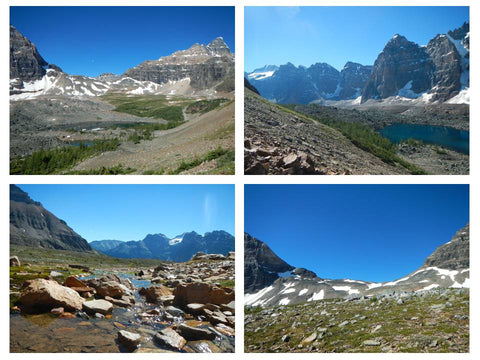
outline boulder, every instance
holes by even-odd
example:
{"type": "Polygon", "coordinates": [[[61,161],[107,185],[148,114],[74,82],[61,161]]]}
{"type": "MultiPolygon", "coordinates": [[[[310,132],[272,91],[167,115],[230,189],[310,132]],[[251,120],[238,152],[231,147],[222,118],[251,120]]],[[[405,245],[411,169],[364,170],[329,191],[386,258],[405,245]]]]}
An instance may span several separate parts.
{"type": "Polygon", "coordinates": [[[55,280],[37,279],[25,282],[19,301],[25,309],[38,311],[47,310],[54,308],[62,307],[66,310],[81,310],[84,299],[75,291],[59,284],[55,280]]]}
{"type": "Polygon", "coordinates": [[[145,289],[145,292],[146,300],[151,303],[159,303],[162,297],[171,296],[172,294],[171,290],[166,287],[167,286],[159,285],[154,285],[156,286],[151,286],[145,289]]]}
{"type": "Polygon", "coordinates": [[[18,257],[17,256],[13,256],[11,257],[10,258],[10,266],[21,266],[21,263],[18,257]]]}
{"type": "Polygon", "coordinates": [[[181,350],[187,342],[186,339],[181,336],[175,331],[171,328],[164,328],[158,333],[153,338],[155,342],[161,346],[165,346],[177,350],[181,350]]]}
{"type": "Polygon", "coordinates": [[[135,350],[141,342],[142,338],[140,334],[129,332],[124,330],[120,330],[118,333],[118,342],[127,350],[131,352],[135,350]]]}
{"type": "Polygon", "coordinates": [[[108,301],[101,299],[97,300],[95,300],[87,301],[83,303],[83,310],[88,313],[92,314],[99,313],[104,315],[110,313],[113,309],[113,304],[108,301]]]}
{"type": "Polygon", "coordinates": [[[178,326],[177,330],[183,337],[189,341],[202,340],[211,340],[215,339],[215,334],[211,331],[210,330],[197,327],[193,327],[185,324],[186,323],[183,323],[178,326]]]}
{"type": "Polygon", "coordinates": [[[133,305],[129,299],[117,299],[107,296],[104,299],[109,302],[117,306],[122,307],[130,307],[133,305]]]}
{"type": "Polygon", "coordinates": [[[173,306],[167,306],[165,309],[166,312],[173,316],[178,317],[182,317],[186,314],[183,311],[173,306]]]}
{"type": "Polygon", "coordinates": [[[109,296],[114,298],[118,298],[125,294],[129,290],[125,286],[118,282],[110,280],[104,281],[100,279],[93,279],[87,283],[96,290],[97,294],[102,297],[109,296]]]}
{"type": "Polygon", "coordinates": [[[178,285],[173,293],[174,297],[174,305],[182,306],[183,307],[192,303],[200,303],[207,304],[205,303],[218,304],[226,304],[236,299],[233,289],[221,287],[206,283],[198,283],[182,284],[178,285]]]}

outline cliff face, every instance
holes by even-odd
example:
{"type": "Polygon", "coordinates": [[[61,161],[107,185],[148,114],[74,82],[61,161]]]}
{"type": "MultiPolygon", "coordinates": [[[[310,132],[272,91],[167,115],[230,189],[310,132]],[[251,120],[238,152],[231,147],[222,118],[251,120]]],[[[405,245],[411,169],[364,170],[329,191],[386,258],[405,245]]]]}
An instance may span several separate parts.
{"type": "Polygon", "coordinates": [[[146,61],[133,68],[127,70],[124,75],[140,81],[150,81],[159,84],[178,81],[186,78],[190,78],[190,84],[193,88],[200,89],[209,88],[222,81],[229,76],[233,76],[234,72],[234,57],[225,43],[222,38],[217,38],[207,45],[195,44],[187,50],[178,51],[168,56],[155,60],[146,61]]]}
{"type": "Polygon", "coordinates": [[[33,201],[27,194],[15,185],[10,185],[10,243],[17,245],[63,250],[84,251],[92,251],[92,249],[85,239],[84,239],[72,229],[62,220],[58,218],[46,209],[38,202],[33,201]]]}
{"type": "Polygon", "coordinates": [[[10,79],[16,79],[20,82],[19,87],[22,81],[26,82],[40,79],[47,73],[45,68],[48,64],[39,53],[35,45],[21,34],[15,27],[10,26],[10,79]]]}
{"type": "Polygon", "coordinates": [[[372,98],[379,99],[397,95],[408,97],[414,97],[419,94],[428,90],[432,87],[432,75],[434,71],[434,64],[427,53],[426,49],[414,43],[409,41],[404,37],[400,35],[395,35],[387,44],[383,50],[378,56],[374,64],[371,75],[362,93],[362,101],[372,98]]]}
{"type": "Polygon", "coordinates": [[[469,268],[469,223],[464,228],[460,229],[449,242],[437,248],[426,260],[423,267],[435,267],[452,270],[467,269],[469,268]]]}

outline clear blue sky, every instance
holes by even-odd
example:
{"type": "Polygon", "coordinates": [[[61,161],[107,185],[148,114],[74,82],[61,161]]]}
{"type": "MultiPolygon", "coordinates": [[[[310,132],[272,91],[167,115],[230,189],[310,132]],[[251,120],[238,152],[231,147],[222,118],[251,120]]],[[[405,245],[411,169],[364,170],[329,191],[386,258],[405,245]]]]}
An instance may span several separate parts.
{"type": "Polygon", "coordinates": [[[274,252],[292,266],[303,267],[315,271],[320,278],[346,278],[378,282],[397,279],[417,269],[438,246],[449,241],[454,233],[469,222],[469,193],[467,185],[245,185],[245,231],[269,245],[274,252]]]}
{"type": "Polygon", "coordinates": [[[225,230],[234,236],[234,185],[51,185],[18,185],[21,189],[27,192],[33,200],[40,201],[45,208],[61,219],[66,221],[69,226],[88,241],[109,239],[122,240],[142,240],[147,234],[162,233],[171,237],[190,231],[195,231],[201,234],[214,230],[225,230]]]}
{"type": "Polygon", "coordinates": [[[280,65],[290,62],[297,66],[302,65],[307,66],[319,62],[326,62],[340,71],[348,60],[366,65],[373,65],[377,56],[394,34],[398,33],[421,45],[426,45],[431,38],[440,33],[445,33],[460,26],[469,19],[469,7],[245,7],[244,25],[245,29],[245,71],[249,72],[266,64],[280,65]]]}
{"type": "Polygon", "coordinates": [[[234,7],[184,7],[159,6],[155,7],[10,7],[10,23],[35,44],[43,58],[48,62],[60,66],[65,72],[76,75],[96,76],[104,72],[121,73],[145,60],[154,60],[178,50],[185,50],[195,43],[207,44],[217,37],[222,36],[229,47],[234,51],[234,7]]]}

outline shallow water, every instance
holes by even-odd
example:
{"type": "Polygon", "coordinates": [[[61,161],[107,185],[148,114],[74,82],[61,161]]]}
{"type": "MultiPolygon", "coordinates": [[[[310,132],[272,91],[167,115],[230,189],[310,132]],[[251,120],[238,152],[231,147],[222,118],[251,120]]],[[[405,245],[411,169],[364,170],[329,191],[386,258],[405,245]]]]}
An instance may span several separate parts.
{"type": "MultiPolygon", "coordinates": [[[[145,303],[144,298],[135,291],[136,304],[131,308],[114,307],[111,318],[100,319],[92,318],[85,320],[78,317],[70,319],[59,318],[49,313],[43,314],[28,315],[16,313],[10,314],[10,352],[124,352],[117,340],[117,334],[120,329],[139,333],[144,337],[141,346],[146,350],[154,351],[160,349],[153,344],[152,338],[155,333],[170,324],[157,318],[156,321],[142,322],[138,314],[156,307],[145,303]]],[[[211,342],[227,352],[232,352],[234,348],[234,337],[221,335],[211,342]]],[[[116,274],[123,278],[128,278],[138,288],[152,285],[150,281],[137,279],[129,274],[116,274]]],[[[205,346],[200,342],[189,342],[186,344],[198,351],[204,350],[205,346]]],[[[97,273],[86,278],[98,277],[104,275],[104,273],[97,273]]],[[[187,320],[187,324],[194,325],[195,320],[187,320]]],[[[184,320],[181,318],[176,318],[176,323],[184,320]]]]}
{"type": "Polygon", "coordinates": [[[394,143],[398,143],[410,139],[422,140],[424,142],[430,144],[439,145],[456,151],[465,154],[469,154],[469,132],[467,131],[454,129],[449,127],[436,126],[412,124],[394,124],[389,126],[388,126],[379,131],[381,135],[387,138],[394,143]]]}

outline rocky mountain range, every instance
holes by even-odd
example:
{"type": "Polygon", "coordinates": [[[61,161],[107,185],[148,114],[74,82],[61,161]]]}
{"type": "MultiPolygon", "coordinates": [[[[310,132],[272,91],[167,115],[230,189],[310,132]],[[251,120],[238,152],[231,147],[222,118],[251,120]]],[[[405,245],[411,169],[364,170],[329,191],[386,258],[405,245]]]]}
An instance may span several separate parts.
{"type": "Polygon", "coordinates": [[[469,103],[469,24],[467,21],[459,28],[444,34],[437,35],[426,45],[419,45],[398,34],[394,35],[388,42],[371,67],[364,65],[348,62],[340,72],[326,63],[317,63],[307,68],[303,66],[297,67],[290,63],[280,66],[268,65],[245,74],[252,85],[257,88],[263,97],[279,103],[289,103],[306,104],[317,101],[332,100],[338,101],[349,100],[354,104],[390,99],[399,102],[409,101],[415,103],[469,103]]]}
{"type": "Polygon", "coordinates": [[[10,88],[11,100],[28,99],[44,95],[87,96],[98,96],[110,93],[141,94],[162,94],[166,95],[187,94],[194,94],[208,96],[214,96],[217,91],[229,92],[234,90],[233,82],[234,74],[234,56],[221,37],[215,39],[207,45],[195,44],[187,50],[182,50],[156,60],[147,61],[127,70],[121,76],[108,73],[95,77],[67,74],[59,67],[44,60],[34,44],[20,33],[15,27],[10,26],[10,88]]]}
{"type": "Polygon", "coordinates": [[[86,240],[69,227],[66,223],[44,208],[42,204],[31,199],[28,194],[15,185],[10,185],[10,244],[33,247],[47,248],[60,250],[89,251],[93,250],[86,240]]]}
{"type": "Polygon", "coordinates": [[[93,248],[108,255],[120,258],[149,258],[179,262],[184,261],[188,261],[192,256],[198,252],[227,255],[230,251],[234,251],[235,247],[235,240],[233,236],[224,231],[217,231],[207,232],[203,236],[193,231],[184,233],[173,238],[170,238],[162,234],[148,234],[143,240],[137,241],[128,241],[106,240],[94,241],[90,243],[93,248]]]}
{"type": "Polygon", "coordinates": [[[344,279],[333,280],[321,278],[311,271],[301,268],[294,268],[280,259],[261,241],[245,233],[245,305],[254,306],[266,306],[296,304],[325,299],[336,298],[345,298],[349,299],[406,292],[420,292],[440,288],[469,288],[469,224],[459,230],[450,241],[440,246],[429,256],[421,267],[406,276],[394,281],[378,283],[358,280],[344,279]],[[253,269],[259,269],[259,274],[253,277],[251,273],[253,269]],[[281,265],[277,271],[277,264],[281,265]],[[264,249],[259,251],[254,249],[264,249]]]}

